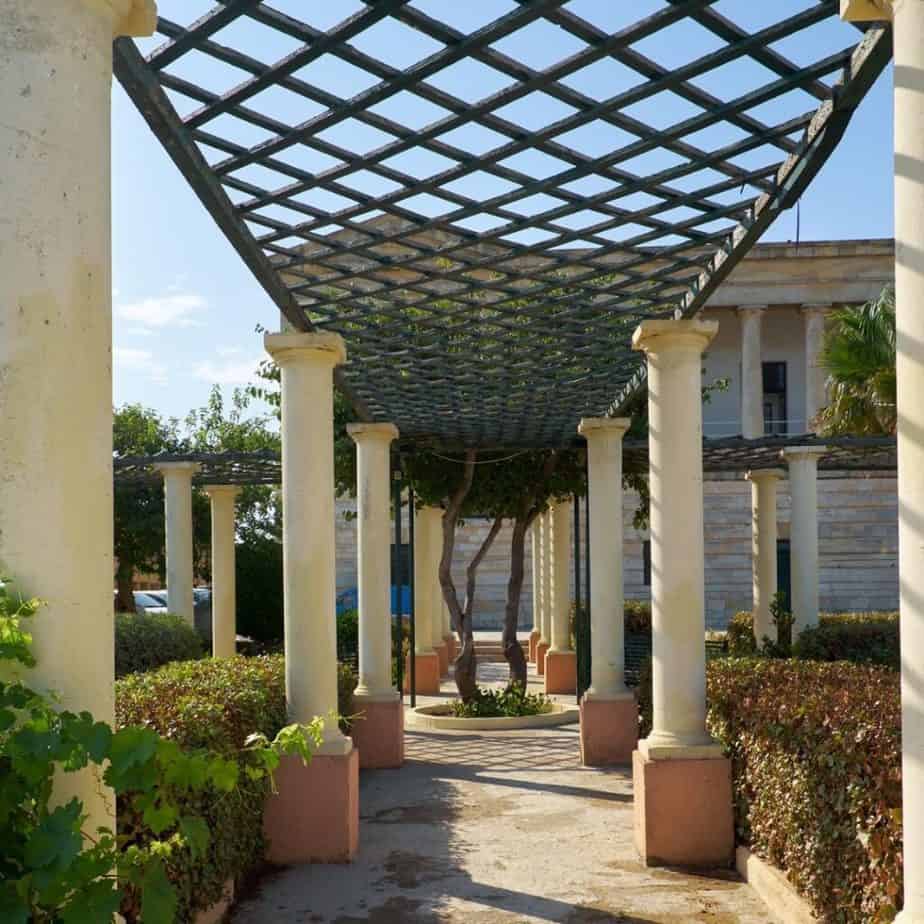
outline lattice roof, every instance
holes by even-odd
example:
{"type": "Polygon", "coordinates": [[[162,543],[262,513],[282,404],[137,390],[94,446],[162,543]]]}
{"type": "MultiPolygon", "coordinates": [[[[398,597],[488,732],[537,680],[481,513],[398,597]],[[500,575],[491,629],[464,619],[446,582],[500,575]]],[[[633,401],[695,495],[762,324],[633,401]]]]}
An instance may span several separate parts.
{"type": "Polygon", "coordinates": [[[116,75],[239,253],[295,329],[333,329],[346,337],[350,358],[338,381],[364,419],[393,421],[406,438],[478,446],[550,446],[573,442],[577,420],[622,407],[642,383],[639,359],[629,348],[630,332],[642,318],[694,313],[781,210],[791,206],[834,148],[855,108],[890,57],[888,27],[874,26],[864,35],[839,21],[837,0],[793,0],[782,5],[708,0],[480,0],[476,5],[432,0],[232,0],[173,2],[185,20],[159,20],[161,41],[146,57],[127,38],[116,42],[116,75]]]}

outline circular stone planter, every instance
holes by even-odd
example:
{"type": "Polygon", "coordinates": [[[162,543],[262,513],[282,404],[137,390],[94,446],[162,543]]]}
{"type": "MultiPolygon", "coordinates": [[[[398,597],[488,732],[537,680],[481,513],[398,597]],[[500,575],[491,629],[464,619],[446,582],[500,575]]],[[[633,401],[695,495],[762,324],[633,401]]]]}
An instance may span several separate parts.
{"type": "Polygon", "coordinates": [[[577,723],[579,719],[579,710],[577,706],[558,703],[553,703],[550,711],[536,715],[509,717],[488,717],[464,718],[453,716],[449,706],[444,704],[421,706],[406,712],[408,724],[416,728],[447,730],[473,730],[477,731],[527,729],[558,726],[577,723]]]}

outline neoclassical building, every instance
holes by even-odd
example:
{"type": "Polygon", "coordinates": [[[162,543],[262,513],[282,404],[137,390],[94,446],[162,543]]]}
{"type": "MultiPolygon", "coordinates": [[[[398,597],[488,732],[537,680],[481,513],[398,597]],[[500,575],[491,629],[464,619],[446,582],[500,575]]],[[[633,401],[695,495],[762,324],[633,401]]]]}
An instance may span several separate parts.
{"type": "MultiPolygon", "coordinates": [[[[877,296],[894,277],[894,245],[891,239],[758,244],[718,289],[702,316],[719,322],[719,332],[704,358],[704,384],[727,378],[728,389],[712,393],[702,412],[705,437],[804,434],[825,399],[825,372],[818,359],[827,314],[838,305],[859,304],[877,296]]],[[[849,478],[823,471],[818,480],[820,605],[823,610],[898,609],[896,480],[892,477],[852,472],[849,478]]],[[[706,615],[709,628],[724,628],[733,613],[752,606],[751,487],[740,473],[710,473],[705,483],[706,615]]],[[[477,629],[501,626],[508,574],[509,530],[503,530],[479,571],[476,611],[477,629]]],[[[628,491],[625,500],[625,592],[628,599],[646,599],[650,593],[649,537],[631,526],[638,499],[628,491]]],[[[337,515],[337,591],[345,592],[357,585],[355,522],[337,515]]],[[[789,585],[790,493],[785,477],[778,486],[778,572],[781,590],[789,585]]],[[[480,544],[487,525],[470,521],[461,531],[457,544],[456,581],[461,586],[464,568],[480,544]]],[[[531,557],[527,548],[521,626],[531,626],[531,557]]],[[[337,512],[353,508],[352,501],[341,500],[337,512]]]]}

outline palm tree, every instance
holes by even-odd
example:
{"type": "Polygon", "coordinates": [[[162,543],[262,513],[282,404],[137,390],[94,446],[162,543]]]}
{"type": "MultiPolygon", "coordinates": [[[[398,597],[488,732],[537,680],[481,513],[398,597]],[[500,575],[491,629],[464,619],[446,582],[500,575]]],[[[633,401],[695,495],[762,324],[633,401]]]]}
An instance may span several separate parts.
{"type": "Polygon", "coordinates": [[[819,430],[825,435],[883,435],[896,433],[896,325],[894,288],[887,286],[879,297],[861,306],[843,308],[834,313],[826,335],[821,361],[828,370],[829,405],[818,414],[819,430]]]}

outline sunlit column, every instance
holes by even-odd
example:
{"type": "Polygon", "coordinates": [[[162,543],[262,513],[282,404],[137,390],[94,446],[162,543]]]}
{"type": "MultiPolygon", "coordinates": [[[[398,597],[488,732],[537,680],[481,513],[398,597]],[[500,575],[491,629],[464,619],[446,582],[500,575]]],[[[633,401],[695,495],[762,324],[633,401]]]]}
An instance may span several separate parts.
{"type": "Polygon", "coordinates": [[[738,308],[741,333],[741,411],[742,433],[745,438],[753,439],[764,436],[762,355],[761,334],[763,312],[766,306],[750,306],[738,308]]]}
{"type": "Polygon", "coordinates": [[[803,305],[803,314],[805,337],[805,393],[806,399],[805,414],[806,418],[805,431],[809,432],[814,430],[813,422],[818,413],[827,405],[826,385],[827,373],[822,363],[821,356],[824,344],[825,319],[830,310],[831,305],[803,305]]]}
{"type": "Polygon", "coordinates": [[[193,549],[192,479],[201,466],[193,462],[176,461],[159,463],[153,467],[164,476],[167,594],[169,612],[181,617],[190,624],[194,625],[194,572],[193,549]]]}
{"type": "Polygon", "coordinates": [[[235,502],[241,488],[231,485],[211,485],[204,488],[211,501],[212,643],[212,656],[222,658],[236,655],[236,584],[235,561],[235,502]]]}
{"type": "Polygon", "coordinates": [[[780,469],[756,469],[747,473],[747,478],[751,483],[752,507],[752,547],[753,631],[758,644],[766,637],[776,640],[771,611],[771,604],[777,588],[777,483],[786,473],[780,469]]]}
{"type": "MultiPolygon", "coordinates": [[[[22,592],[47,601],[32,628],[36,661],[30,684],[59,691],[62,705],[73,711],[90,710],[98,720],[113,722],[113,540],[111,314],[110,105],[113,37],[121,35],[150,35],[155,25],[154,2],[112,4],[74,0],[64,3],[0,0],[0,386],[0,558],[4,575],[14,578],[22,592]]],[[[113,793],[90,771],[57,776],[56,799],[80,798],[88,815],[86,831],[114,825],[113,793]]]]}
{"type": "Polygon", "coordinates": [[[551,512],[551,604],[550,608],[551,624],[550,652],[563,652],[571,650],[570,633],[570,589],[572,501],[560,501],[555,504],[551,512]]]}

